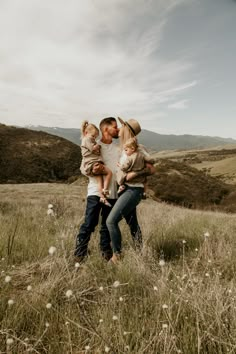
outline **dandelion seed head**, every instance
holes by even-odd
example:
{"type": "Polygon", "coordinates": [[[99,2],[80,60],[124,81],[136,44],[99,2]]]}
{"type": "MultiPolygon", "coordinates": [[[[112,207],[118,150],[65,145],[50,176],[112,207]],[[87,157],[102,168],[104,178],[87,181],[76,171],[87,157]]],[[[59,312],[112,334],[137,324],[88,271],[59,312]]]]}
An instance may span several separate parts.
{"type": "Polygon", "coordinates": [[[104,349],[107,354],[110,350],[111,349],[107,346],[106,345],[104,349]]]}
{"type": "Polygon", "coordinates": [[[164,323],[163,325],[162,323],[162,328],[165,329],[166,329],[168,328],[168,324],[164,323]]]}
{"type": "Polygon", "coordinates": [[[80,263],[78,262],[75,263],[75,268],[79,268],[80,267],[80,263]]]}
{"type": "Polygon", "coordinates": [[[116,280],[113,284],[113,287],[116,288],[120,286],[120,281],[116,280]]]}
{"type": "Polygon", "coordinates": [[[14,342],[13,338],[7,338],[6,343],[8,345],[14,344],[12,343],[14,342]]]}
{"type": "Polygon", "coordinates": [[[159,266],[163,267],[165,264],[165,262],[162,258],[159,262],[159,266]]]}
{"type": "Polygon", "coordinates": [[[99,291],[103,291],[104,290],[103,286],[100,286],[99,289],[99,291]]]}
{"type": "Polygon", "coordinates": [[[168,305],[167,304],[163,304],[162,307],[163,309],[167,309],[168,307],[168,305]]]}
{"type": "Polygon", "coordinates": [[[207,238],[210,236],[209,232],[208,231],[204,233],[204,237],[207,238]]]}
{"type": "Polygon", "coordinates": [[[49,254],[52,255],[56,252],[56,247],[55,246],[51,246],[48,251],[49,254]]]}
{"type": "Polygon", "coordinates": [[[119,297],[119,301],[122,302],[123,302],[124,298],[123,300],[123,297],[119,297]]]}
{"type": "Polygon", "coordinates": [[[45,324],[46,329],[47,328],[51,325],[47,322],[45,324]]]}
{"type": "Polygon", "coordinates": [[[2,259],[1,257],[1,261],[4,261],[5,260],[4,256],[2,259]]]}
{"type": "Polygon", "coordinates": [[[66,297],[69,298],[73,295],[72,289],[71,291],[70,289],[66,291],[66,297]]]}
{"type": "Polygon", "coordinates": [[[125,350],[129,350],[130,346],[129,348],[129,345],[126,345],[125,348],[125,350]]]}
{"type": "Polygon", "coordinates": [[[182,240],[182,243],[185,244],[186,244],[186,240],[182,240]]]}
{"type": "Polygon", "coordinates": [[[7,275],[5,278],[5,282],[8,283],[11,281],[11,276],[7,275]]]}
{"type": "Polygon", "coordinates": [[[68,326],[69,324],[68,320],[67,322],[66,320],[65,325],[68,326]]]}
{"type": "Polygon", "coordinates": [[[99,319],[99,323],[103,323],[103,319],[99,319]]]}
{"type": "Polygon", "coordinates": [[[11,306],[14,304],[14,300],[13,299],[9,299],[8,301],[8,305],[11,306]]]}
{"type": "Polygon", "coordinates": [[[90,350],[90,346],[88,345],[86,345],[85,348],[86,351],[90,350]]]}
{"type": "Polygon", "coordinates": [[[52,304],[51,303],[47,303],[46,306],[47,309],[51,309],[52,308],[52,304]]]}
{"type": "Polygon", "coordinates": [[[154,291],[157,291],[158,289],[158,287],[157,286],[153,286],[154,291]]]}
{"type": "Polygon", "coordinates": [[[211,275],[209,273],[205,273],[205,276],[208,277],[211,275]]]}
{"type": "Polygon", "coordinates": [[[52,209],[53,208],[53,204],[48,204],[48,209],[52,209]]]}
{"type": "Polygon", "coordinates": [[[113,321],[117,321],[118,320],[118,316],[114,315],[113,315],[112,319],[113,321]]]}
{"type": "Polygon", "coordinates": [[[195,251],[198,252],[198,248],[195,248],[195,251]]]}
{"type": "Polygon", "coordinates": [[[27,286],[27,291],[31,291],[32,290],[32,286],[30,285],[27,286]]]}

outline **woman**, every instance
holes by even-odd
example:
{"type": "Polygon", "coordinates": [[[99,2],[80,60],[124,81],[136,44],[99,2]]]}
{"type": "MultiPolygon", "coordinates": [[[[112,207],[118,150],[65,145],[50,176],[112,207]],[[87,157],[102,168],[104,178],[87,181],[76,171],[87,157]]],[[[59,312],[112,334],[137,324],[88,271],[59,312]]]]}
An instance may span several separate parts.
{"type": "MultiPolygon", "coordinates": [[[[142,181],[140,181],[140,177],[136,177],[139,179],[132,179],[132,183],[128,181],[125,182],[125,188],[113,207],[107,219],[106,224],[110,234],[112,243],[113,255],[111,259],[111,262],[116,264],[119,261],[121,252],[121,234],[119,226],[119,222],[125,217],[133,211],[140,202],[142,198],[144,190],[144,185],[143,172],[142,174],[142,181]]],[[[130,119],[126,122],[119,118],[118,118],[122,125],[119,133],[121,149],[122,152],[119,164],[121,164],[124,162],[125,156],[123,149],[124,145],[127,140],[136,136],[141,132],[141,128],[138,122],[134,119],[130,119]]],[[[154,167],[151,172],[154,173],[154,167]]]]}

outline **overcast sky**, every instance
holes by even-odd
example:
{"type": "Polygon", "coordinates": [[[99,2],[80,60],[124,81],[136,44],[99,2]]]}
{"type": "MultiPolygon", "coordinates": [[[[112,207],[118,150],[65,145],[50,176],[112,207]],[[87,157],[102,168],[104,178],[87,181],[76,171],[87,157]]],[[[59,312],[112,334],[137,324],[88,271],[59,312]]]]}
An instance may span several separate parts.
{"type": "Polygon", "coordinates": [[[97,124],[102,117],[111,116],[138,119],[143,128],[163,134],[187,134],[229,137],[236,138],[236,0],[62,0],[0,0],[0,122],[11,125],[38,125],[71,128],[79,128],[82,120],[87,119],[97,124]]]}

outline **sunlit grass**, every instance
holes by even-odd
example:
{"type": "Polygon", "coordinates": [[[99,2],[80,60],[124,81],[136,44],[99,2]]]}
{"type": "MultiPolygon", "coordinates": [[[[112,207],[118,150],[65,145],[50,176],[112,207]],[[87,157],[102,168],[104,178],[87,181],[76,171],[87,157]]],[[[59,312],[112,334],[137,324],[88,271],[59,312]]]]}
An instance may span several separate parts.
{"type": "Polygon", "coordinates": [[[0,227],[0,293],[0,351],[4,353],[56,353],[227,353],[236,353],[236,304],[235,271],[236,267],[235,246],[236,216],[220,213],[193,211],[162,204],[149,200],[142,202],[138,209],[139,217],[144,239],[144,246],[141,254],[137,253],[133,248],[127,225],[122,222],[124,257],[120,265],[113,267],[104,262],[99,253],[99,234],[98,229],[92,236],[90,246],[91,254],[85,264],[75,266],[73,259],[75,235],[83,219],[86,190],[78,185],[42,185],[0,186],[0,227]],[[49,202],[53,204],[56,211],[56,216],[46,215],[49,202]]]}

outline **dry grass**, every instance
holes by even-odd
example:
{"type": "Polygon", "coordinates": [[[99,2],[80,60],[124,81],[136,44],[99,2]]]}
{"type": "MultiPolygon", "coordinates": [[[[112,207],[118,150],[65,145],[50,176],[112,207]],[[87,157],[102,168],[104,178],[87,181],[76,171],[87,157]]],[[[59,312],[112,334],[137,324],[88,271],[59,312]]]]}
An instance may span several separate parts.
{"type": "Polygon", "coordinates": [[[235,271],[236,267],[235,246],[236,217],[220,213],[193,211],[157,203],[149,200],[142,202],[139,208],[139,215],[144,237],[144,246],[142,254],[137,254],[133,249],[127,226],[122,222],[124,250],[124,259],[120,265],[114,268],[103,262],[98,252],[99,232],[95,232],[90,243],[91,255],[84,265],[75,268],[73,262],[74,236],[82,220],[85,203],[85,188],[78,185],[40,184],[36,185],[0,185],[0,250],[1,254],[0,269],[1,273],[0,284],[1,297],[0,304],[0,353],[73,353],[166,353],[236,353],[236,304],[235,271]],[[47,217],[47,203],[53,203],[57,209],[57,217],[47,217]],[[54,255],[49,255],[48,251],[51,246],[57,247],[54,255]]]}

